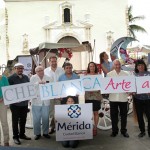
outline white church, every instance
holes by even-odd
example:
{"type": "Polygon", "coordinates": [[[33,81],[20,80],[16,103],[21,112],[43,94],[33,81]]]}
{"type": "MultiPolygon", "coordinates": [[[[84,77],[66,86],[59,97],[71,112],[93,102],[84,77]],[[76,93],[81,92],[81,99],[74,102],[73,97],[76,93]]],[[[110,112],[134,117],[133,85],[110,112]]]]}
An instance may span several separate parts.
{"type": "MultiPolygon", "coordinates": [[[[89,52],[73,52],[73,57],[72,55],[71,62],[75,69],[86,69],[89,61],[93,61],[99,64],[99,56],[100,52],[104,51],[109,52],[111,46],[113,42],[117,39],[128,35],[128,23],[127,12],[128,0],[62,0],[4,0],[5,4],[5,8],[0,10],[0,54],[1,58],[0,60],[0,64],[6,64],[8,60],[13,60],[16,56],[21,55],[29,55],[29,49],[37,47],[41,43],[45,42],[56,43],[68,43],[83,44],[81,43],[87,41],[91,44],[93,55],[90,59],[88,55],[89,52]]],[[[61,60],[64,58],[59,58],[59,65],[61,66],[63,61],[61,60]]]]}

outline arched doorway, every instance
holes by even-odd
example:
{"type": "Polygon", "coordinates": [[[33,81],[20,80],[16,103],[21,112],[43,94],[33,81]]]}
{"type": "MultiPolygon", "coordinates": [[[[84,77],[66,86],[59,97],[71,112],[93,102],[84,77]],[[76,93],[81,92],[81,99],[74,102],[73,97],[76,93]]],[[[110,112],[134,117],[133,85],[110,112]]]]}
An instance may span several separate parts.
{"type": "Polygon", "coordinates": [[[66,36],[62,38],[57,42],[60,43],[71,43],[80,44],[78,40],[75,38],[71,36],[66,36]]]}
{"type": "MultiPolygon", "coordinates": [[[[73,69],[76,70],[81,70],[82,68],[82,67],[81,52],[73,52],[73,55],[70,61],[70,63],[74,64],[73,65],[73,69]]],[[[62,38],[57,42],[60,43],[69,43],[80,44],[78,40],[75,38],[71,36],[66,36],[62,38]]],[[[64,64],[65,59],[63,58],[62,58],[58,60],[58,65],[61,66],[62,66],[63,62],[64,64]]]]}

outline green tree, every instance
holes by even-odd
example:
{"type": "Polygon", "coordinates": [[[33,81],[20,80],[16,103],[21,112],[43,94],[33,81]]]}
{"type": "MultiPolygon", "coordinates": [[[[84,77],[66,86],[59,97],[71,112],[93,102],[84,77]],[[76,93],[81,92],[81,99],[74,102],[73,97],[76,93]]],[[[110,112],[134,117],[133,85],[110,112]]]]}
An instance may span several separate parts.
{"type": "Polygon", "coordinates": [[[145,16],[133,16],[132,9],[134,8],[131,6],[128,7],[128,11],[127,14],[128,12],[129,26],[129,35],[134,38],[136,38],[136,37],[135,33],[137,32],[141,32],[146,33],[148,32],[142,27],[136,24],[133,24],[137,21],[140,20],[144,20],[145,18],[145,16]]]}

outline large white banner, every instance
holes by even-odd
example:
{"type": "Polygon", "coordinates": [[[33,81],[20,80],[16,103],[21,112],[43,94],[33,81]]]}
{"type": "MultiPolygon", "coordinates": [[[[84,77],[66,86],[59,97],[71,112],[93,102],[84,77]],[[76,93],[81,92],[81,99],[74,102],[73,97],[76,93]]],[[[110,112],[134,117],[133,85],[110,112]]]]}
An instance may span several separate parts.
{"type": "Polygon", "coordinates": [[[75,104],[73,105],[55,105],[55,110],[56,128],[56,141],[60,141],[75,140],[92,139],[93,137],[93,131],[92,133],[93,127],[93,123],[92,119],[93,115],[92,110],[92,104],[75,104]]]}
{"type": "Polygon", "coordinates": [[[7,86],[2,87],[2,90],[4,102],[5,105],[9,105],[10,104],[19,102],[32,99],[32,98],[36,98],[37,97],[36,94],[34,85],[29,82],[27,83],[19,84],[7,86]]]}
{"type": "Polygon", "coordinates": [[[135,92],[136,90],[135,81],[135,77],[133,76],[120,76],[118,77],[107,77],[103,79],[104,81],[100,84],[102,85],[102,89],[101,93],[120,93],[131,92],[135,92]]]}
{"type": "Polygon", "coordinates": [[[101,90],[101,83],[103,82],[104,78],[103,79],[102,75],[85,75],[87,76],[83,76],[81,77],[83,84],[85,92],[86,91],[92,91],[90,90],[94,91],[97,90],[101,90]]]}
{"type": "Polygon", "coordinates": [[[57,82],[45,84],[41,84],[39,85],[40,91],[40,96],[42,100],[44,100],[58,98],[67,97],[65,96],[71,95],[73,96],[83,94],[84,90],[82,80],[80,79],[75,79],[77,80],[73,80],[65,81],[57,82]]]}
{"type": "Polygon", "coordinates": [[[139,77],[136,77],[136,82],[137,90],[137,94],[146,93],[150,93],[150,76],[143,76],[139,77]]]}
{"type": "MultiPolygon", "coordinates": [[[[143,93],[150,93],[150,87],[149,80],[150,76],[139,77],[135,78],[134,76],[127,76],[111,77],[101,78],[101,76],[95,76],[91,75],[93,76],[85,76],[80,79],[65,81],[42,84],[39,85],[40,91],[41,100],[45,100],[57,98],[61,98],[65,97],[69,95],[74,95],[72,96],[84,94],[85,91],[90,91],[101,90],[101,93],[122,93],[126,92],[128,93],[132,92],[143,93]],[[136,78],[136,82],[135,84],[135,80],[136,78]]],[[[20,84],[8,86],[2,88],[4,101],[6,105],[14,103],[21,101],[30,100],[28,99],[36,98],[35,92],[34,85],[30,83],[23,83],[25,84],[20,84]]]]}

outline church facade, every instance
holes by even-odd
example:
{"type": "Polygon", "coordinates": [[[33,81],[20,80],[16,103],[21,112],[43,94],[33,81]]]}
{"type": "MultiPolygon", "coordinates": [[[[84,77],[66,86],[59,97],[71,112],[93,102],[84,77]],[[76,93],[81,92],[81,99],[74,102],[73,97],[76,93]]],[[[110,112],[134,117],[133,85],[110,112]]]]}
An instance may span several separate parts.
{"type": "MultiPolygon", "coordinates": [[[[90,42],[93,50],[92,57],[89,57],[88,52],[74,52],[70,62],[73,63],[74,69],[86,69],[87,65],[89,61],[94,61],[99,64],[99,53],[103,51],[109,51],[110,48],[113,42],[120,37],[127,36],[128,29],[127,8],[127,0],[94,0],[90,1],[84,0],[65,0],[67,1],[59,0],[5,0],[5,8],[3,12],[4,14],[5,23],[1,29],[4,33],[1,36],[1,42],[4,43],[0,45],[3,50],[3,54],[6,59],[14,59],[18,55],[24,55],[28,54],[29,49],[36,47],[42,42],[59,43],[71,43],[82,44],[82,42],[86,41],[90,42]]],[[[61,65],[63,61],[63,58],[59,58],[59,64],[61,65]]]]}

